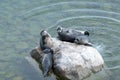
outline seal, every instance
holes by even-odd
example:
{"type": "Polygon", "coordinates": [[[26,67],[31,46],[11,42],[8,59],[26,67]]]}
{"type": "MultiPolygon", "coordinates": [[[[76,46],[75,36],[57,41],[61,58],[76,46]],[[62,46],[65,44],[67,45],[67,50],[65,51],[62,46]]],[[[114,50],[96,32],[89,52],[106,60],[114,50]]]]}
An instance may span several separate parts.
{"type": "Polygon", "coordinates": [[[89,40],[87,36],[78,36],[77,38],[76,36],[74,43],[81,44],[81,45],[85,45],[92,46],[92,45],[89,40]]]}
{"type": "Polygon", "coordinates": [[[71,30],[60,27],[58,27],[57,30],[58,35],[58,39],[62,40],[61,41],[74,42],[75,36],[73,36],[72,32],[71,34],[72,31],[71,30]]]}
{"type": "Polygon", "coordinates": [[[71,29],[61,28],[63,27],[58,27],[57,30],[58,35],[58,39],[62,40],[60,41],[65,41],[79,44],[86,44],[84,45],[88,44],[92,45],[89,43],[88,35],[89,37],[89,32],[87,31],[80,31],[71,29]]]}
{"type": "Polygon", "coordinates": [[[45,48],[47,49],[43,50],[44,55],[42,60],[42,64],[43,72],[44,77],[46,77],[52,68],[53,62],[53,50],[49,48],[45,48]]]}
{"type": "Polygon", "coordinates": [[[45,41],[46,38],[50,36],[47,32],[48,31],[42,30],[40,33],[40,41],[39,45],[42,51],[43,50],[47,48],[45,41]]]}

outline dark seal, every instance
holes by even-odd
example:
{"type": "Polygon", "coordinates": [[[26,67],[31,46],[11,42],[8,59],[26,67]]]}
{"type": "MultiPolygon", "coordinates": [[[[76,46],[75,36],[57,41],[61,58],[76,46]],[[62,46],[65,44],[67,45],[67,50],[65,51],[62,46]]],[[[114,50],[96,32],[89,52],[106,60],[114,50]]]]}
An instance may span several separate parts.
{"type": "Polygon", "coordinates": [[[79,44],[86,44],[84,45],[89,44],[91,44],[89,42],[88,35],[89,37],[89,32],[87,31],[80,31],[71,29],[61,28],[63,27],[58,27],[57,29],[58,37],[61,41],[65,41],[79,44]]]}

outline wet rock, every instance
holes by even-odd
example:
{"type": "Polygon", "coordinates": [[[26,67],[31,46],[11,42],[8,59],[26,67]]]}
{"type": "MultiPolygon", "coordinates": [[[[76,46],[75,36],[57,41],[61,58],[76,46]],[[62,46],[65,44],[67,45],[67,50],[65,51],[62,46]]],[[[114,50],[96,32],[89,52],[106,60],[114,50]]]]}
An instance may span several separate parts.
{"type": "MultiPolygon", "coordinates": [[[[101,71],[103,67],[104,62],[99,52],[93,47],[92,46],[78,45],[74,43],[64,42],[59,40],[55,38],[48,37],[46,40],[46,45],[53,49],[54,52],[53,57],[54,61],[53,68],[53,73],[57,76],[55,77],[59,80],[81,80],[88,77],[89,76],[94,73],[101,71]]],[[[30,52],[30,53],[33,58],[41,65],[41,61],[44,54],[40,49],[41,48],[37,47],[30,52]]]]}

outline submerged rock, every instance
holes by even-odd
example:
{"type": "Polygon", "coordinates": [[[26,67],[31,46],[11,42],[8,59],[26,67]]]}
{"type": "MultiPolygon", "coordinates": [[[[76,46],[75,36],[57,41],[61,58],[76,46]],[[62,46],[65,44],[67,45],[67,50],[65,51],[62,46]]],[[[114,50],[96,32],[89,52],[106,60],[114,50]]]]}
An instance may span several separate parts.
{"type": "MultiPolygon", "coordinates": [[[[53,49],[54,52],[53,57],[54,62],[53,67],[53,73],[57,76],[55,77],[59,80],[81,80],[89,76],[93,73],[95,73],[101,71],[103,67],[104,62],[100,54],[94,47],[90,46],[80,45],[73,43],[61,41],[55,38],[53,38],[49,36],[48,36],[45,41],[47,46],[48,46],[52,49],[53,49]]],[[[44,54],[40,48],[38,47],[34,49],[33,49],[30,53],[33,58],[41,65],[42,58],[44,54]]]]}

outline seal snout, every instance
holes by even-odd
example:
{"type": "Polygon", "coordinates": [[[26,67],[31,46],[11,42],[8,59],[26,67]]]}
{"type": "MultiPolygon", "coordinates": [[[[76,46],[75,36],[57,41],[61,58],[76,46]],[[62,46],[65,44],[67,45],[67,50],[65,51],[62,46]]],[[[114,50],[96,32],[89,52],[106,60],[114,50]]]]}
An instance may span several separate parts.
{"type": "Polygon", "coordinates": [[[42,30],[40,33],[41,36],[49,36],[48,32],[46,30],[42,30]]]}

